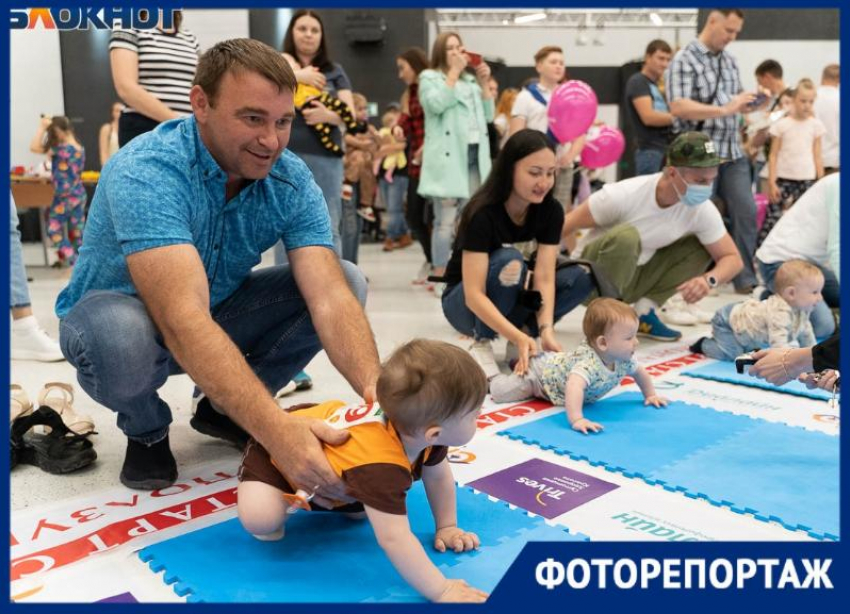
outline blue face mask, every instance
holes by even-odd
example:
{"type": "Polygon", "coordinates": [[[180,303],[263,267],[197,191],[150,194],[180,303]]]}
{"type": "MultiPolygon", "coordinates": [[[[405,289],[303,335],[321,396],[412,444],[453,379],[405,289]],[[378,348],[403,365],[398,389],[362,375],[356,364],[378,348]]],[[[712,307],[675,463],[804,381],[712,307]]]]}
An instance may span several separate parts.
{"type": "Polygon", "coordinates": [[[681,195],[674,181],[673,185],[674,189],[681,202],[688,206],[697,206],[709,199],[713,191],[713,185],[706,185],[708,186],[690,184],[686,182],[678,170],[675,171],[687,186],[685,193],[681,195]]]}

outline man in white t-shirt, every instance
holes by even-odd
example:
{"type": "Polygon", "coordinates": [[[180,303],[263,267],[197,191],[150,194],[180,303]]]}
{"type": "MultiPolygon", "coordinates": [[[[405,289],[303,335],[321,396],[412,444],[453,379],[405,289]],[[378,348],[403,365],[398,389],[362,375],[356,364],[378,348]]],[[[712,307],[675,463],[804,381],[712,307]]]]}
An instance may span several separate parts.
{"type": "Polygon", "coordinates": [[[710,197],[721,159],[716,153],[711,139],[703,133],[687,132],[678,136],[667,150],[667,165],[662,172],[633,178],[607,185],[565,217],[563,239],[583,228],[593,229],[583,237],[576,249],[577,254],[602,266],[609,279],[619,290],[624,301],[634,304],[640,320],[638,335],[664,341],[677,341],[682,334],[663,324],[655,311],[677,292],[687,304],[693,304],[705,297],[711,289],[734,278],[743,268],[741,257],[710,197]]]}
{"type": "Polygon", "coordinates": [[[824,125],[827,131],[822,140],[822,156],[824,169],[827,174],[838,170],[840,165],[840,95],[839,91],[840,77],[840,68],[838,64],[830,64],[823,69],[821,85],[818,89],[814,107],[814,114],[824,125]]]}
{"type": "Polygon", "coordinates": [[[831,336],[836,327],[830,308],[839,308],[840,301],[840,173],[834,173],[821,179],[805,192],[779,220],[768,235],[756,253],[756,263],[769,292],[774,292],[774,278],[777,270],[783,263],[792,260],[805,260],[819,267],[824,275],[825,283],[822,292],[824,301],[817,304],[811,315],[811,320],[815,335],[819,339],[831,336]]]}

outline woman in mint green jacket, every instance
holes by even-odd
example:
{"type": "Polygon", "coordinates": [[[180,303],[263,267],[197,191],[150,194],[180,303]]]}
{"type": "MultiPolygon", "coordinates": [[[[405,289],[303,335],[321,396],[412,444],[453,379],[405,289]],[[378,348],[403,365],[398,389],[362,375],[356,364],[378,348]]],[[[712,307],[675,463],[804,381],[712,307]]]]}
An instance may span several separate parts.
{"type": "MultiPolygon", "coordinates": [[[[432,70],[426,70],[419,74],[419,98],[425,115],[425,133],[419,194],[434,200],[434,221],[432,235],[432,243],[434,274],[439,276],[443,274],[450,256],[456,221],[464,205],[489,174],[491,163],[488,139],[487,124],[494,117],[494,101],[487,85],[491,69],[478,57],[467,55],[458,33],[444,32],[439,35],[432,49],[432,70]],[[471,59],[480,61],[474,68],[474,76],[466,71],[471,59]]],[[[438,286],[438,295],[443,287],[438,286]]]]}

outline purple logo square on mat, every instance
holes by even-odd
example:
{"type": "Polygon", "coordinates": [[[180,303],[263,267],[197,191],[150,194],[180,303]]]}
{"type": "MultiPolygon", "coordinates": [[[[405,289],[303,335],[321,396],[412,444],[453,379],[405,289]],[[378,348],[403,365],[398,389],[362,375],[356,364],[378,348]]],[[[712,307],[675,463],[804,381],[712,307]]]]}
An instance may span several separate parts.
{"type": "Polygon", "coordinates": [[[474,481],[467,485],[490,495],[548,519],[552,519],[560,515],[619,487],[619,486],[571,469],[539,459],[533,459],[474,481]]]}
{"type": "Polygon", "coordinates": [[[100,600],[99,599],[98,603],[138,603],[135,597],[129,592],[127,592],[100,600]]]}

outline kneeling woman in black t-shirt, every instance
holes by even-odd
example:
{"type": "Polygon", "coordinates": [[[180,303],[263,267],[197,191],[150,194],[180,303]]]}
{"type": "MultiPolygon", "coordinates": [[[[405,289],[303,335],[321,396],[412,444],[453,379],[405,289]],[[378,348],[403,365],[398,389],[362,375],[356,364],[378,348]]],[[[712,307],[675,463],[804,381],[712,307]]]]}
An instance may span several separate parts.
{"type": "Polygon", "coordinates": [[[551,194],[555,179],[556,159],[554,148],[544,133],[525,128],[513,135],[505,144],[495,162],[488,179],[472,197],[464,210],[444,279],[447,284],[442,300],[444,314],[453,327],[476,340],[470,349],[489,378],[499,373],[492,351],[492,340],[500,333],[517,349],[517,373],[524,374],[527,369],[529,356],[538,352],[537,336],[543,351],[563,351],[554,334],[553,324],[585,299],[593,287],[591,278],[581,267],[573,266],[555,270],[564,218],[563,208],[551,194]],[[536,260],[532,280],[528,283],[528,259],[536,249],[536,260]]]}

